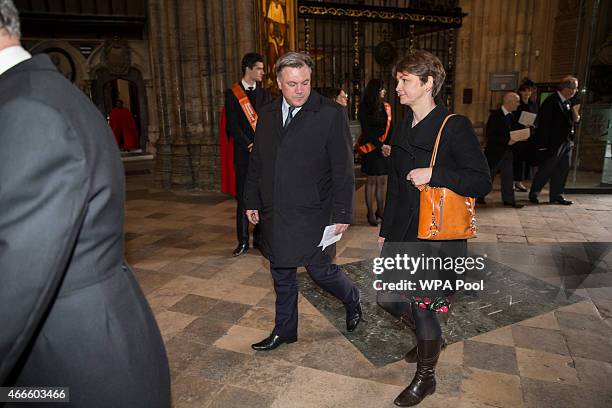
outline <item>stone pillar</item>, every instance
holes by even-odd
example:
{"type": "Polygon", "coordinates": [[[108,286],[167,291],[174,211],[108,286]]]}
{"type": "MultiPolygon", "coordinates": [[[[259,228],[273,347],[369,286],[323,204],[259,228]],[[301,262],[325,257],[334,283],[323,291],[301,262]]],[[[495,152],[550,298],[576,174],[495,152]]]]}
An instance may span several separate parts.
{"type": "Polygon", "coordinates": [[[219,133],[218,128],[219,110],[224,102],[223,91],[240,78],[240,58],[244,52],[255,51],[254,0],[211,0],[203,2],[196,0],[150,0],[148,4],[150,53],[155,95],[155,108],[158,118],[157,129],[151,133],[158,134],[155,173],[155,179],[164,188],[182,188],[218,191],[220,186],[219,133]]]}

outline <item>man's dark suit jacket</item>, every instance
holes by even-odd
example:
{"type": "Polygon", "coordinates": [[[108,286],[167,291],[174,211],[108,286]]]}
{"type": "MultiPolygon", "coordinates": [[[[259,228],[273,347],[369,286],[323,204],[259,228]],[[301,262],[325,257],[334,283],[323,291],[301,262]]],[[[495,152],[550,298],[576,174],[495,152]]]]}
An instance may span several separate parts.
{"type": "Polygon", "coordinates": [[[23,386],[69,386],[71,407],[170,407],[169,369],[162,339],[153,315],[133,274],[125,262],[123,239],[124,209],[124,171],[113,134],[102,115],[86,96],[64,78],[46,55],[41,54],[19,64],[0,75],[0,320],[0,384],[23,386]]]}
{"type": "Polygon", "coordinates": [[[505,152],[512,147],[507,143],[510,141],[510,127],[502,109],[501,108],[492,112],[489,117],[486,126],[486,132],[487,142],[485,150],[485,154],[490,167],[494,167],[502,158],[505,152]]]}
{"type": "Polygon", "coordinates": [[[554,155],[561,145],[569,142],[573,140],[573,131],[574,123],[571,108],[571,101],[567,101],[569,109],[565,108],[563,103],[557,92],[553,92],[541,105],[538,116],[538,127],[536,132],[538,148],[547,148],[545,155],[548,156],[554,155]]]}
{"type": "MultiPolygon", "coordinates": [[[[248,167],[249,157],[248,145],[253,143],[255,134],[244,113],[237,99],[230,88],[226,92],[225,97],[226,119],[226,130],[228,135],[234,139],[235,153],[234,159],[237,167],[248,167]]],[[[253,95],[249,97],[249,93],[245,91],[255,110],[259,113],[259,109],[271,99],[270,93],[260,83],[256,83],[256,88],[253,95]]],[[[239,85],[245,90],[240,80],[239,85]]]]}
{"type": "Polygon", "coordinates": [[[261,235],[259,249],[270,261],[274,268],[329,264],[335,255],[335,244],[329,245],[324,252],[318,245],[326,226],[337,223],[346,224],[352,223],[354,188],[353,157],[347,115],[341,106],[312,90],[309,98],[284,131],[282,124],[282,96],[262,108],[256,134],[254,149],[251,158],[245,190],[245,209],[259,209],[261,235]]]}

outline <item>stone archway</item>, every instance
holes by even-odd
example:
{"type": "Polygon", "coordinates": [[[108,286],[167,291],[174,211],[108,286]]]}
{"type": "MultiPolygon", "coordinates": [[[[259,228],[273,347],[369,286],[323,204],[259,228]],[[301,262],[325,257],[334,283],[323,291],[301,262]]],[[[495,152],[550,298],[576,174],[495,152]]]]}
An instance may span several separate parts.
{"type": "Polygon", "coordinates": [[[125,105],[132,113],[135,117],[139,134],[140,147],[144,150],[147,146],[148,138],[148,110],[146,92],[145,86],[141,72],[137,69],[132,67],[128,69],[126,74],[119,75],[112,72],[108,67],[102,66],[93,72],[91,86],[92,100],[101,112],[107,117],[119,97],[118,90],[122,81],[126,81],[129,92],[129,98],[123,97],[125,105]]]}

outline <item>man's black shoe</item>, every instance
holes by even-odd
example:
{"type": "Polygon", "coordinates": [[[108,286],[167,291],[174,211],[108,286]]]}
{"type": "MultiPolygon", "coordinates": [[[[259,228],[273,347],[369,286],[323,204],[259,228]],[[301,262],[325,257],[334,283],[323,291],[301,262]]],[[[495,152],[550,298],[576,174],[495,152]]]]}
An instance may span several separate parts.
{"type": "Polygon", "coordinates": [[[529,190],[521,183],[515,183],[514,186],[514,190],[518,192],[526,192],[529,190]]]}
{"type": "Polygon", "coordinates": [[[525,206],[522,204],[514,203],[510,203],[504,202],[503,205],[505,206],[509,206],[518,209],[522,208],[525,206]]]}
{"type": "Polygon", "coordinates": [[[553,204],[568,205],[572,205],[573,203],[572,201],[564,199],[563,197],[560,197],[556,199],[551,201],[550,203],[553,204]]]}
{"type": "Polygon", "coordinates": [[[530,193],[529,196],[529,200],[530,202],[535,204],[539,204],[539,200],[536,195],[534,195],[530,193]]]}
{"type": "Polygon", "coordinates": [[[293,337],[288,339],[284,339],[277,335],[272,332],[269,337],[257,343],[251,345],[252,349],[259,351],[267,351],[272,350],[284,343],[288,344],[293,343],[297,341],[297,337],[293,337]]]}
{"type": "Polygon", "coordinates": [[[243,254],[248,251],[249,247],[247,243],[239,243],[238,245],[233,252],[232,255],[235,257],[239,256],[243,254]]]}
{"type": "Polygon", "coordinates": [[[347,308],[346,322],[347,332],[353,332],[356,328],[360,322],[362,318],[362,311],[361,306],[359,301],[357,306],[349,311],[347,308]]]}
{"type": "Polygon", "coordinates": [[[478,197],[476,200],[476,202],[477,204],[486,205],[486,202],[484,198],[478,197]]]}

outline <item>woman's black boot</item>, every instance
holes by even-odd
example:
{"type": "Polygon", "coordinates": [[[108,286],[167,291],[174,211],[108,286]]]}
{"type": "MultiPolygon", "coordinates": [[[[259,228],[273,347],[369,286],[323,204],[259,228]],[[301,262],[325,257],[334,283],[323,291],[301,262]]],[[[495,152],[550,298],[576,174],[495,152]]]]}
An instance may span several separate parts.
{"type": "Polygon", "coordinates": [[[418,349],[417,354],[417,369],[414,377],[409,386],[404,389],[394,401],[394,405],[405,407],[418,405],[424,398],[434,393],[436,388],[435,369],[441,351],[442,339],[439,338],[435,340],[419,340],[417,345],[418,349]]]}

